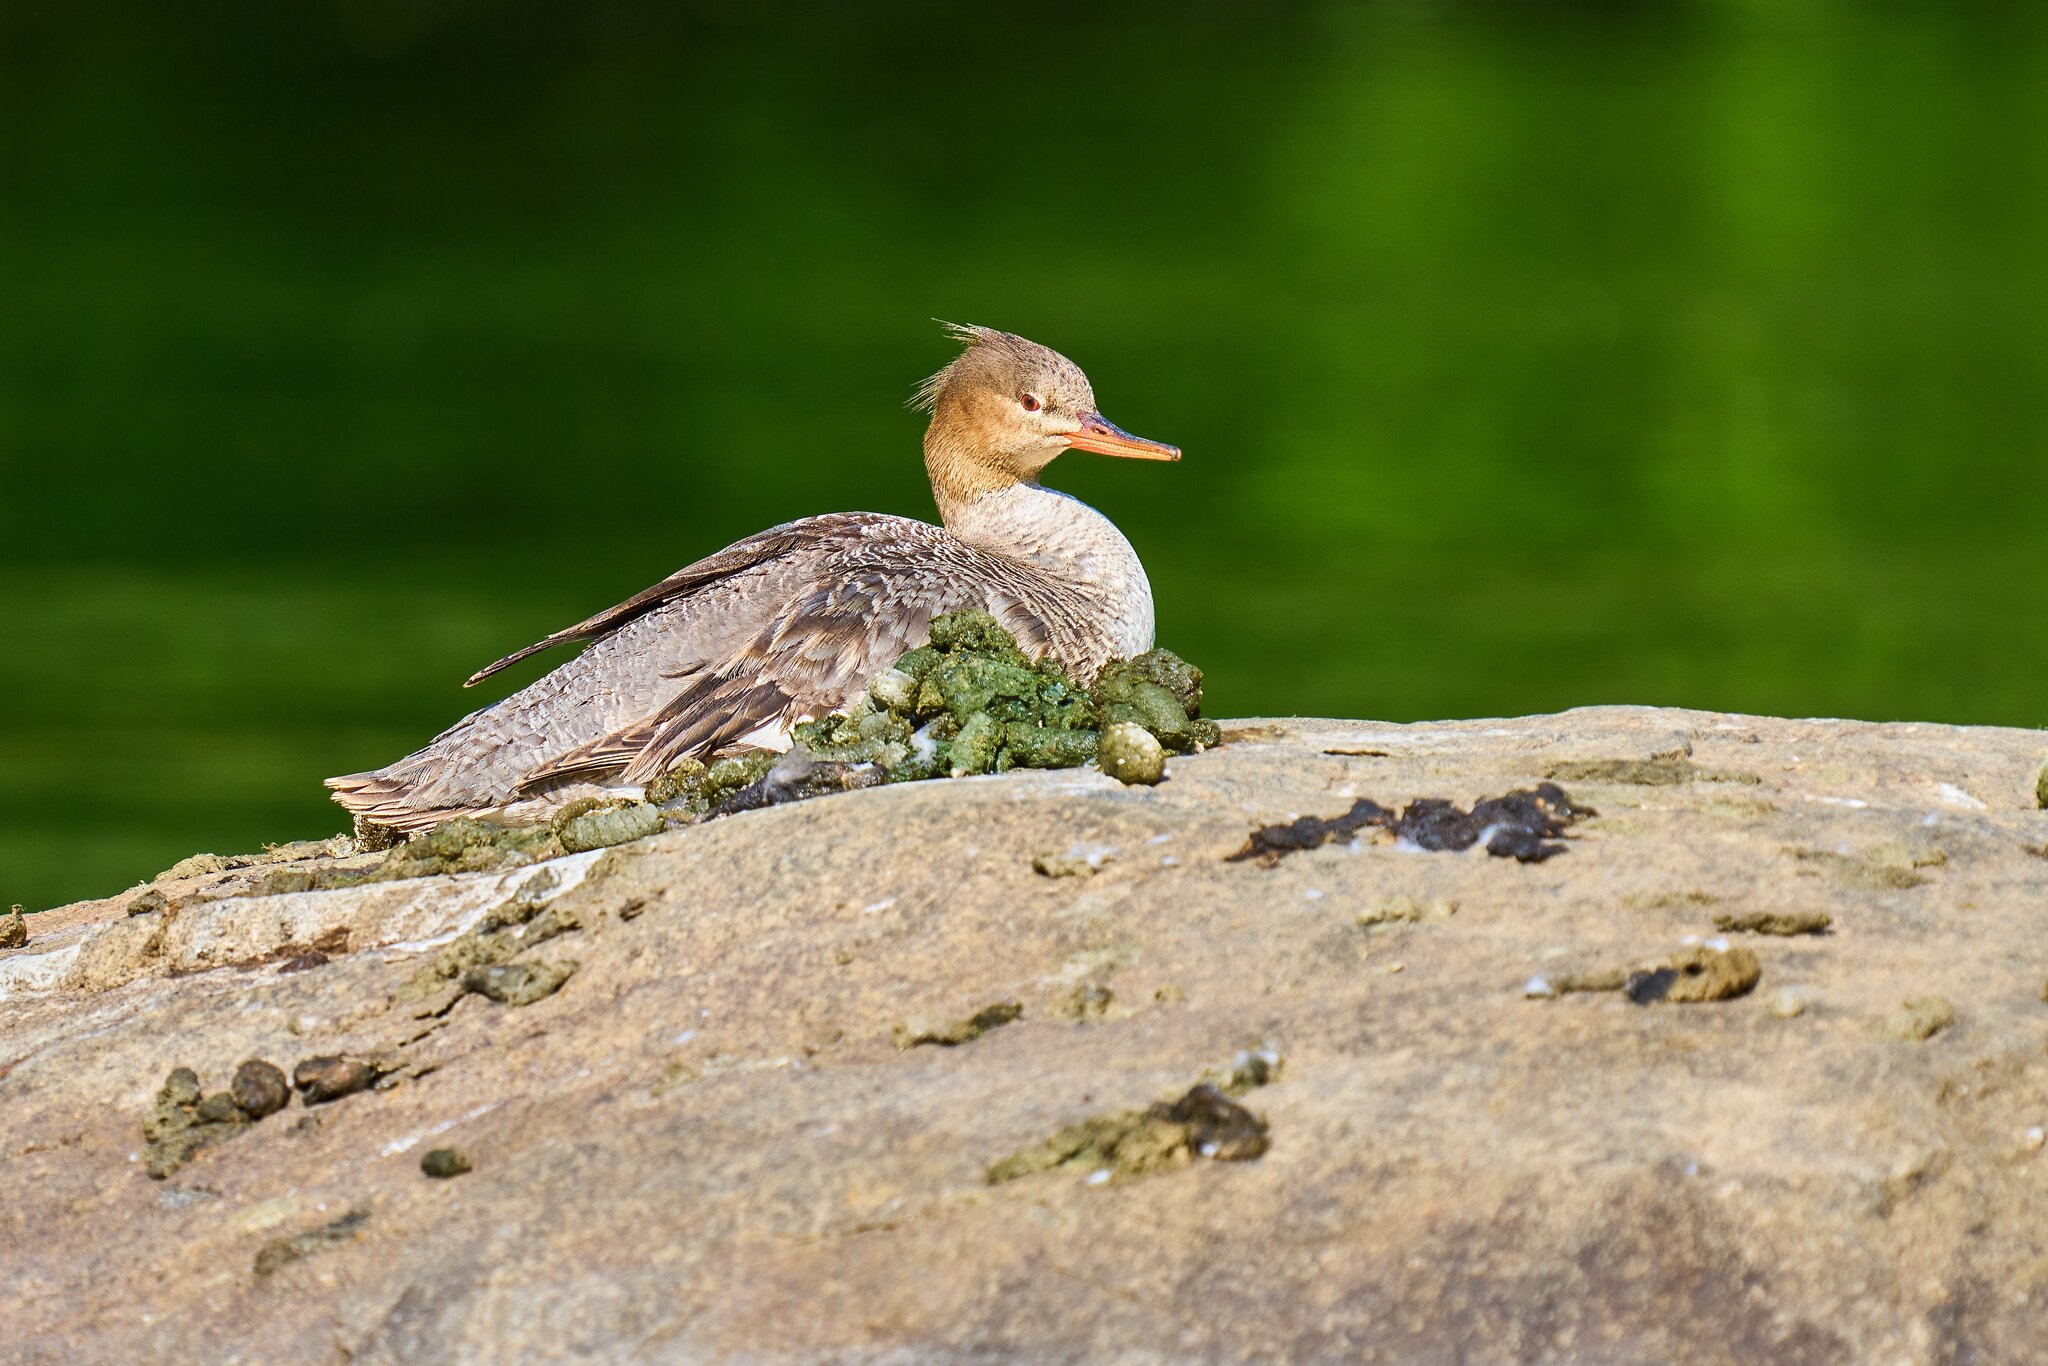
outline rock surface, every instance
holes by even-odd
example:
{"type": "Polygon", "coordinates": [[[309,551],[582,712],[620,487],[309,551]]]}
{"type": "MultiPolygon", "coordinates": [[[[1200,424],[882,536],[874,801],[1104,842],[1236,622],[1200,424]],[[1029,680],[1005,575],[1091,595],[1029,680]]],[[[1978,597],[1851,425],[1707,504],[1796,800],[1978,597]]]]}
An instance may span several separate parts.
{"type": "Polygon", "coordinates": [[[231,860],[191,861],[131,917],[138,892],[32,917],[29,945],[0,955],[0,1264],[8,1361],[1322,1359],[1398,1362],[2038,1362],[2048,1341],[2048,819],[2034,792],[2048,737],[2028,731],[1820,722],[1611,707],[1529,719],[1409,726],[1290,720],[1229,723],[1223,748],[1171,761],[1159,787],[1126,787],[1094,772],[1034,772],[874,789],[752,812],[535,867],[252,897],[231,860]],[[1464,806],[1548,779],[1590,808],[1545,861],[1421,851],[1374,827],[1275,860],[1231,859],[1258,826],[1434,797],[1464,806]],[[245,1059],[373,1058],[376,1085],[307,1110],[302,1097],[156,1182],[143,1173],[141,1125],[175,1066],[219,1092],[245,1059]],[[1665,962],[1725,938],[1761,964],[1757,989],[1727,1000],[1636,1005],[1614,989],[1527,994],[1524,984],[1665,962]],[[1127,1171],[1001,1163],[1113,1116],[1141,1115],[1172,1139],[1127,1171]],[[559,989],[519,1006],[490,1000],[432,965],[488,931],[487,962],[575,962],[559,989]],[[950,1046],[896,1046],[906,1019],[964,1020],[1011,1002],[1023,1015],[950,1046]],[[1826,934],[1717,934],[1715,918],[1823,914],[1826,934]],[[1886,1029],[1909,1000],[1950,1002],[1956,1023],[1917,1041],[1886,1029]],[[449,1147],[475,1162],[459,1181],[424,1176],[422,1155],[449,1147]],[[1189,1096],[1258,1141],[1203,1140],[1189,1096]]]}

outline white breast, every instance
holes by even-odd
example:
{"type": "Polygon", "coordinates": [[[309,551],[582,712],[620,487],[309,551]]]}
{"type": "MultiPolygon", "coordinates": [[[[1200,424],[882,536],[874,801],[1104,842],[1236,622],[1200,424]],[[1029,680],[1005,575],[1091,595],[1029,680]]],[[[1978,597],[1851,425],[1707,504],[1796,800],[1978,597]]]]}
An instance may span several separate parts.
{"type": "Polygon", "coordinates": [[[1071,496],[1033,484],[1019,484],[981,497],[947,518],[947,529],[969,544],[1031,562],[1095,600],[1112,639],[1114,656],[1130,656],[1153,648],[1155,620],[1151,586],[1135,549],[1108,518],[1071,496]]]}

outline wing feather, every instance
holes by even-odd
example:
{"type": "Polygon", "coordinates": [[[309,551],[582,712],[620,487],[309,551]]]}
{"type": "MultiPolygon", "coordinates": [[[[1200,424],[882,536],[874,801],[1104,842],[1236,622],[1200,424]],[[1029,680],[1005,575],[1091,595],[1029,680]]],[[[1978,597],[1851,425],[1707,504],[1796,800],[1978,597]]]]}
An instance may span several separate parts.
{"type": "Polygon", "coordinates": [[[913,560],[900,544],[877,541],[850,548],[833,577],[807,584],[799,597],[777,601],[734,651],[680,680],[680,688],[664,705],[528,774],[527,786],[602,772],[618,773],[627,782],[650,782],[684,757],[710,754],[760,729],[827,714],[855,700],[872,675],[927,639],[933,617],[965,607],[987,607],[1009,624],[1028,649],[1045,637],[1044,625],[1017,593],[991,592],[986,573],[945,577],[931,574],[928,561],[913,560]]]}
{"type": "Polygon", "coordinates": [[[816,524],[840,521],[841,517],[815,517],[784,524],[751,536],[684,568],[622,602],[510,654],[477,671],[464,682],[465,687],[473,686],[514,664],[559,645],[595,639],[608,634],[661,607],[813,543],[825,529],[816,524]]]}

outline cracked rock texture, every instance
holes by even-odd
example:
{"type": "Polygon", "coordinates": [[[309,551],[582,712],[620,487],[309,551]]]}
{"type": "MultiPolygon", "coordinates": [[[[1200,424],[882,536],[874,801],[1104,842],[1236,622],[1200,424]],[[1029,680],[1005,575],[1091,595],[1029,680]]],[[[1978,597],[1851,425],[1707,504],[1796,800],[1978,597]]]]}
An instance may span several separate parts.
{"type": "Polygon", "coordinates": [[[29,944],[0,954],[0,1261],[6,1361],[874,1360],[1948,1363],[2039,1362],[2048,1343],[2048,817],[2035,798],[2048,735],[1607,708],[1512,720],[1400,726],[1306,719],[1228,723],[1222,748],[1172,760],[1159,787],[1127,787],[1092,771],[1034,772],[881,788],[756,811],[529,868],[258,896],[231,860],[192,861],[150,889],[30,917],[29,944]],[[1555,775],[1589,816],[1545,863],[1410,849],[1372,828],[1276,862],[1226,861],[1259,825],[1429,797],[1467,805],[1555,775]],[[990,1186],[990,1166],[1091,1117],[1140,1110],[1226,1076],[1241,1053],[1279,1057],[1239,1099],[1267,1125],[1261,1154],[1191,1160],[1128,1181],[1064,1166],[990,1186]],[[218,1091],[250,1057],[292,1067],[322,1055],[375,1059],[376,1085],[307,1110],[301,1098],[158,1182],[143,1171],[141,1124],[173,1067],[218,1091]],[[1527,996],[1533,978],[1653,964],[1724,938],[1757,956],[1759,988],[1728,1001],[1635,1005],[1616,991],[1527,996]],[[461,935],[495,935],[489,961],[577,963],[560,989],[522,1005],[406,985],[461,935]],[[1021,1004],[1022,1017],[951,1047],[897,1048],[891,1033],[906,1018],[968,1019],[994,1001],[1021,1004]],[[1828,932],[1792,938],[1715,931],[1716,919],[1823,914],[1828,932]],[[1956,1023],[1918,1041],[1885,1028],[1907,1000],[1946,1000],[1956,1023]],[[1095,851],[1093,877],[1046,877],[1032,865],[1064,850],[1095,851]],[[459,1181],[424,1176],[421,1156],[448,1147],[474,1159],[459,1181]],[[1392,904],[1455,907],[1455,915],[1382,916],[1392,904]]]}

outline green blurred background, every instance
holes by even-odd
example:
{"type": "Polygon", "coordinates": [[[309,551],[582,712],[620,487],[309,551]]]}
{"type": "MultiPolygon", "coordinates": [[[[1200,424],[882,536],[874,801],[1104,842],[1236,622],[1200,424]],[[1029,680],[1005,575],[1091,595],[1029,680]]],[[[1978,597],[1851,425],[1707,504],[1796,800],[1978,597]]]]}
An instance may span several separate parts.
{"type": "Polygon", "coordinates": [[[1111,417],[1188,451],[1172,469],[1069,457],[1050,476],[1124,525],[1152,570],[1163,640],[1209,669],[1213,714],[1318,713],[1397,719],[1527,713],[1601,702],[2042,726],[2048,711],[2048,6],[1854,3],[1431,3],[987,8],[325,0],[120,8],[9,0],[0,25],[0,905],[105,894],[199,848],[227,851],[341,828],[318,780],[395,759],[484,698],[456,686],[474,668],[751,531],[804,513],[860,508],[929,515],[908,391],[949,354],[931,316],[991,323],[1052,343],[1086,366],[1111,417]]]}

